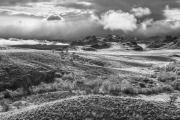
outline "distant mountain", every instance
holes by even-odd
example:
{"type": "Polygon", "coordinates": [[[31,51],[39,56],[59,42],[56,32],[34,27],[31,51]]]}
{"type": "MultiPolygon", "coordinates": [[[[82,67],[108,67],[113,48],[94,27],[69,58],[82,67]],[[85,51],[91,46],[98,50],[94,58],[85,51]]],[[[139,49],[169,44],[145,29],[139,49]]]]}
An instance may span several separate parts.
{"type": "Polygon", "coordinates": [[[110,34],[104,38],[102,37],[91,36],[85,37],[85,38],[81,40],[75,41],[72,42],[71,45],[79,45],[77,46],[91,45],[104,42],[123,42],[127,40],[128,40],[126,36],[112,35],[110,34]]]}
{"type": "Polygon", "coordinates": [[[125,37],[117,35],[113,35],[109,34],[105,39],[106,42],[121,42],[125,39],[123,38],[125,37]]]}
{"type": "Polygon", "coordinates": [[[159,37],[153,40],[152,38],[152,42],[150,44],[149,43],[147,47],[150,48],[165,48],[172,49],[176,49],[180,48],[180,36],[177,36],[167,35],[165,36],[159,37]]]}
{"type": "Polygon", "coordinates": [[[89,37],[85,37],[84,39],[76,41],[73,41],[71,44],[71,46],[76,45],[82,46],[85,45],[89,45],[94,44],[99,42],[96,36],[87,36],[89,37]]]}

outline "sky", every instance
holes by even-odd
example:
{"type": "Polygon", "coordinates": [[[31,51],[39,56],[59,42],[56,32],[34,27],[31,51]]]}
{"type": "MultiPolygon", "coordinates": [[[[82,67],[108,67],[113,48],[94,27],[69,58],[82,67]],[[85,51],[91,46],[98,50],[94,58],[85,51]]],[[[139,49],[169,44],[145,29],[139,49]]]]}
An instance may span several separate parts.
{"type": "Polygon", "coordinates": [[[0,0],[0,37],[5,39],[9,38],[30,39],[47,40],[72,41],[77,40],[90,35],[103,36],[110,34],[116,34],[121,35],[149,37],[154,36],[167,34],[174,33],[178,33],[180,29],[180,0],[0,0]]]}

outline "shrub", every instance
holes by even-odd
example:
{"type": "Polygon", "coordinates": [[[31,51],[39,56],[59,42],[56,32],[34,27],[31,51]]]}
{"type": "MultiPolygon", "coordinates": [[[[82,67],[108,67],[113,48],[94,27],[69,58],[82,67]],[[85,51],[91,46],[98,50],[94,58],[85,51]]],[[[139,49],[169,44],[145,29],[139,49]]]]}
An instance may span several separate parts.
{"type": "Polygon", "coordinates": [[[111,83],[108,81],[107,81],[103,83],[101,87],[101,89],[104,93],[108,93],[109,91],[109,87],[111,83]]]}
{"type": "Polygon", "coordinates": [[[4,99],[0,102],[0,106],[1,105],[3,109],[2,108],[2,112],[6,112],[9,111],[10,107],[9,106],[5,101],[5,99],[4,99]]]}
{"type": "Polygon", "coordinates": [[[117,94],[118,96],[121,92],[121,86],[118,84],[114,84],[110,85],[109,89],[109,93],[116,96],[117,94]]]}
{"type": "Polygon", "coordinates": [[[146,87],[145,83],[140,82],[139,85],[141,88],[146,88],[146,87]]]}
{"type": "Polygon", "coordinates": [[[173,87],[169,85],[166,85],[162,87],[162,91],[165,92],[173,92],[174,90],[174,88],[173,87]]]}
{"type": "Polygon", "coordinates": [[[79,79],[81,80],[75,80],[73,83],[73,84],[75,88],[80,90],[84,90],[86,85],[85,84],[85,80],[83,79],[79,79]]]}
{"type": "Polygon", "coordinates": [[[133,95],[138,94],[138,89],[132,86],[128,86],[123,89],[122,90],[123,93],[126,94],[133,95]]]}
{"type": "Polygon", "coordinates": [[[72,91],[74,88],[73,82],[72,84],[70,81],[65,81],[61,79],[56,79],[56,81],[51,85],[58,91],[67,91],[72,92],[72,91]]]}
{"type": "Polygon", "coordinates": [[[116,84],[112,82],[108,81],[107,81],[103,83],[100,89],[105,93],[111,94],[114,95],[119,95],[121,92],[121,85],[120,84],[116,84]]]}
{"type": "Polygon", "coordinates": [[[152,74],[151,73],[150,78],[157,78],[157,75],[156,74],[152,74]]]}
{"type": "Polygon", "coordinates": [[[72,72],[71,74],[67,74],[62,77],[62,80],[67,80],[73,82],[75,80],[74,75],[72,72]]]}
{"type": "Polygon", "coordinates": [[[178,98],[177,96],[179,96],[175,94],[175,95],[170,96],[170,98],[168,102],[170,103],[168,104],[174,104],[178,98]]]}
{"type": "Polygon", "coordinates": [[[139,90],[139,94],[143,94],[147,95],[156,94],[164,92],[172,92],[175,90],[169,85],[162,85],[158,87],[147,88],[143,88],[139,90]]]}
{"type": "Polygon", "coordinates": [[[93,89],[97,87],[100,87],[102,85],[103,81],[99,79],[95,80],[92,80],[84,84],[91,89],[93,89]]]}
{"type": "Polygon", "coordinates": [[[4,98],[11,98],[12,100],[12,97],[10,93],[6,90],[3,94],[4,96],[4,98]]]}
{"type": "Polygon", "coordinates": [[[23,108],[21,107],[25,107],[29,105],[30,104],[25,101],[16,101],[18,102],[14,102],[13,105],[14,106],[18,109],[23,108]]]}
{"type": "Polygon", "coordinates": [[[95,94],[99,94],[101,86],[102,86],[102,80],[100,79],[96,79],[98,80],[93,80],[86,83],[85,82],[86,89],[85,87],[86,94],[90,94],[91,93],[95,94]]]}
{"type": "Polygon", "coordinates": [[[176,73],[172,72],[161,72],[158,76],[158,81],[162,82],[166,82],[170,81],[170,82],[174,81],[177,77],[176,73]]]}
{"type": "Polygon", "coordinates": [[[33,92],[36,93],[40,94],[44,93],[49,92],[57,91],[56,87],[52,84],[46,84],[42,82],[39,86],[34,86],[33,88],[33,92]]]}
{"type": "Polygon", "coordinates": [[[170,65],[165,66],[165,71],[168,72],[176,72],[177,68],[176,64],[172,63],[168,64],[170,65]]]}
{"type": "Polygon", "coordinates": [[[160,72],[174,72],[178,71],[180,67],[179,64],[180,63],[169,63],[168,65],[161,67],[158,66],[154,68],[156,70],[160,72]]]}
{"type": "Polygon", "coordinates": [[[176,90],[180,90],[180,80],[179,79],[174,81],[171,83],[171,86],[176,90]]]}
{"type": "Polygon", "coordinates": [[[94,88],[92,90],[93,95],[94,94],[99,94],[100,88],[98,86],[94,88]]]}

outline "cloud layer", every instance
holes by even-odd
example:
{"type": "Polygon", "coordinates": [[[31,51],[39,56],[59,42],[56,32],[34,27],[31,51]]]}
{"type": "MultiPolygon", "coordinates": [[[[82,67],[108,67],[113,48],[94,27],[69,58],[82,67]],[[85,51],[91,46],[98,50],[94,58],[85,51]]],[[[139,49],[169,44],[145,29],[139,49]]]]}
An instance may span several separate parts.
{"type": "Polygon", "coordinates": [[[123,0],[113,0],[113,2],[109,0],[0,0],[0,38],[6,38],[13,37],[25,39],[68,40],[70,41],[80,39],[88,35],[97,35],[102,36],[109,33],[116,34],[124,34],[138,36],[151,36],[164,34],[168,34],[171,32],[177,32],[180,28],[180,3],[176,0],[123,0]]]}
{"type": "Polygon", "coordinates": [[[0,36],[2,36],[5,38],[16,37],[14,38],[33,39],[38,39],[57,40],[76,40],[82,38],[80,37],[85,37],[85,36],[94,32],[97,32],[98,27],[100,27],[100,25],[96,24],[94,21],[89,18],[81,20],[71,21],[60,21],[56,19],[56,20],[47,21],[47,20],[38,19],[30,18],[32,19],[27,18],[23,18],[23,20],[20,20],[18,19],[22,17],[10,16],[12,17],[3,16],[5,17],[1,17],[0,23],[4,23],[2,24],[0,24],[0,36]]]}

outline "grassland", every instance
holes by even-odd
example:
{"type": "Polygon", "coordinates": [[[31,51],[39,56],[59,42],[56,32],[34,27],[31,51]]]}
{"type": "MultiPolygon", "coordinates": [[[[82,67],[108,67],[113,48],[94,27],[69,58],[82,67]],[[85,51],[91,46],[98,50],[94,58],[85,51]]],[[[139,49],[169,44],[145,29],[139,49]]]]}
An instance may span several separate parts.
{"type": "Polygon", "coordinates": [[[180,67],[179,58],[180,50],[148,50],[139,52],[135,51],[124,51],[118,46],[114,45],[113,47],[106,49],[99,50],[95,52],[76,50],[78,51],[71,51],[62,55],[61,52],[48,50],[16,49],[6,49],[0,51],[0,92],[1,105],[0,110],[0,117],[3,120],[12,120],[21,119],[30,120],[49,119],[53,120],[60,119],[85,119],[83,120],[100,119],[114,120],[118,119],[122,120],[127,119],[137,120],[142,119],[180,119],[179,112],[179,100],[180,81],[179,83],[180,67]],[[170,97],[175,95],[178,98],[172,103],[170,102],[171,98],[170,97]]]}

